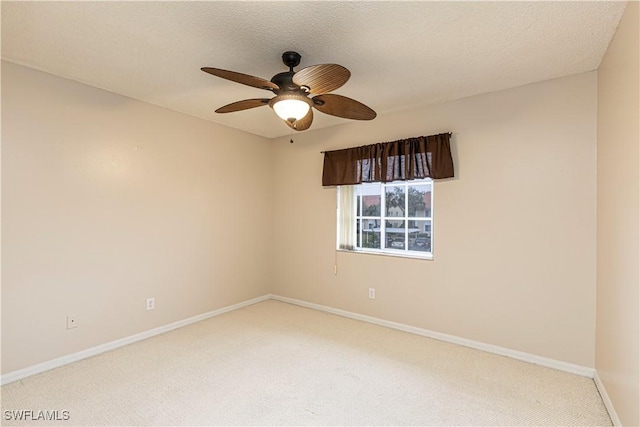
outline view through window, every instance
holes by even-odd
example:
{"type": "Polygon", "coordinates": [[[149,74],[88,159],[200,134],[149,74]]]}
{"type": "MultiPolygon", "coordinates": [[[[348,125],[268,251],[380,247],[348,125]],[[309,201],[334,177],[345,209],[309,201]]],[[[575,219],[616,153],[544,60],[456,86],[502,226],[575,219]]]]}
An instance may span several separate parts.
{"type": "Polygon", "coordinates": [[[428,257],[432,256],[433,198],[433,183],[431,179],[423,179],[411,181],[387,183],[368,183],[355,186],[354,196],[355,212],[354,220],[355,244],[356,250],[372,252],[388,253],[398,255],[403,254],[415,256],[428,257]]]}

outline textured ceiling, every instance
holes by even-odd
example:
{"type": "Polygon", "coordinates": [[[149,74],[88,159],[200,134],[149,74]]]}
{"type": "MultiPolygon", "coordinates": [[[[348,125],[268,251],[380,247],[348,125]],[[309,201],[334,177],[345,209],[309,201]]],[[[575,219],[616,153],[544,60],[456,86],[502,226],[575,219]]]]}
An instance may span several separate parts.
{"type": "MultiPolygon", "coordinates": [[[[199,70],[204,66],[228,69],[269,79],[286,68],[281,61],[281,53],[292,49],[303,55],[300,67],[323,63],[337,63],[351,70],[351,79],[335,93],[356,99],[378,111],[377,115],[597,69],[627,3],[623,2],[317,2],[189,2],[2,2],[2,58],[77,81],[270,138],[290,134],[290,130],[268,106],[224,115],[213,112],[222,105],[246,98],[270,97],[270,93],[214,77],[199,70]]],[[[311,130],[349,122],[317,112],[311,130]]]]}

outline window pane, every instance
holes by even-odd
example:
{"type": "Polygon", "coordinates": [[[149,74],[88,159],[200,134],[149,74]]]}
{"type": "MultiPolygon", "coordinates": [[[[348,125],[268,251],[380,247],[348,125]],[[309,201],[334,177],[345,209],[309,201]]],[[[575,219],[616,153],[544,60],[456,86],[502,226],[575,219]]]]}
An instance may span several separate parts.
{"type": "Polygon", "coordinates": [[[388,220],[385,222],[386,226],[386,237],[385,248],[400,250],[405,250],[405,220],[388,220]]]}
{"type": "Polygon", "coordinates": [[[409,185],[408,189],[409,197],[408,203],[409,217],[431,217],[431,185],[409,185]]]}
{"type": "Polygon", "coordinates": [[[368,185],[360,187],[362,198],[362,216],[380,216],[380,208],[381,202],[380,189],[380,185],[368,185]]]}
{"type": "Polygon", "coordinates": [[[409,250],[425,252],[431,252],[431,220],[418,220],[414,221],[409,221],[409,250]]]}
{"type": "Polygon", "coordinates": [[[372,248],[379,249],[381,248],[380,241],[380,227],[381,223],[379,219],[376,220],[372,219],[362,219],[362,237],[361,248],[372,248]]]}
{"type": "Polygon", "coordinates": [[[405,186],[389,186],[385,188],[386,216],[391,217],[405,217],[405,186]]]}
{"type": "Polygon", "coordinates": [[[417,254],[432,254],[432,207],[431,203],[433,188],[431,180],[415,180],[417,181],[380,184],[372,184],[368,183],[355,186],[356,218],[353,219],[357,235],[355,245],[359,250],[367,250],[380,251],[400,255],[407,252],[417,254]],[[385,210],[382,211],[382,197],[385,198],[385,210]]]}

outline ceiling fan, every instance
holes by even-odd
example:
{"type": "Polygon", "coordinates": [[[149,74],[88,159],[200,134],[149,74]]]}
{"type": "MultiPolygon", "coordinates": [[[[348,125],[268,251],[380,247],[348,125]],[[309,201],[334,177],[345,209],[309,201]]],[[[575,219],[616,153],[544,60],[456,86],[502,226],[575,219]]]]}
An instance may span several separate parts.
{"type": "Polygon", "coordinates": [[[261,78],[226,70],[208,67],[201,68],[201,70],[215,76],[250,86],[271,91],[277,96],[270,98],[261,98],[241,100],[216,109],[216,113],[229,113],[269,105],[284,122],[291,128],[297,131],[302,131],[307,129],[311,126],[313,119],[312,107],[326,114],[349,119],[360,120],[373,120],[376,116],[376,112],[367,106],[357,101],[347,97],[329,93],[341,87],[347,82],[351,75],[350,71],[341,65],[333,64],[324,64],[309,66],[296,72],[292,69],[299,65],[301,57],[297,52],[287,51],[281,56],[284,63],[290,71],[278,73],[269,81],[261,78]]]}

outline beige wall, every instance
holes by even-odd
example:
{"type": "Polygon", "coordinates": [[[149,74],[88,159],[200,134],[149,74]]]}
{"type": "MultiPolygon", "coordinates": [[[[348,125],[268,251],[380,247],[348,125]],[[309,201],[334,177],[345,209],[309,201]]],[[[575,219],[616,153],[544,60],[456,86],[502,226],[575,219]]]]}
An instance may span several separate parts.
{"type": "Polygon", "coordinates": [[[270,142],[254,136],[12,64],[2,63],[2,162],[2,348],[3,373],[31,365],[270,292],[586,366],[594,367],[596,267],[596,73],[589,73],[483,95],[403,113],[294,135],[293,146],[286,137],[270,142]],[[338,252],[338,275],[333,274],[335,239],[335,189],[320,187],[322,156],[319,151],[452,130],[456,178],[435,184],[435,260],[427,261],[338,252]],[[80,327],[69,332],[65,329],[66,314],[78,315],[80,327]],[[150,296],[156,297],[156,311],[144,311],[144,300],[150,296]],[[367,299],[368,287],[376,288],[377,300],[367,299]],[[230,176],[237,167],[246,175],[240,179],[230,176]]]}
{"type": "Polygon", "coordinates": [[[380,117],[371,122],[353,122],[341,126],[295,135],[295,144],[288,144],[289,137],[276,140],[274,182],[274,293],[290,297],[530,353],[588,367],[594,367],[595,326],[596,74],[592,72],[504,91],[481,95],[427,108],[380,117]],[[320,151],[451,131],[457,178],[435,183],[434,261],[430,261],[338,252],[338,275],[333,276],[336,220],[336,189],[321,187],[322,157],[320,151]],[[377,300],[367,298],[367,288],[375,287],[377,300]]]}
{"type": "Polygon", "coordinates": [[[629,2],[618,29],[598,71],[598,152],[597,171],[598,175],[597,222],[597,312],[596,369],[623,425],[635,426],[640,425],[640,381],[639,375],[640,353],[639,349],[640,323],[639,297],[640,266],[640,83],[639,53],[640,49],[639,2],[629,2]]]}
{"type": "Polygon", "coordinates": [[[267,293],[271,261],[267,245],[270,220],[270,187],[271,147],[267,140],[37,71],[2,62],[2,373],[12,371],[267,293]],[[66,315],[76,314],[80,327],[66,331],[66,315]],[[144,300],[155,296],[156,310],[146,312],[144,300]]]}

